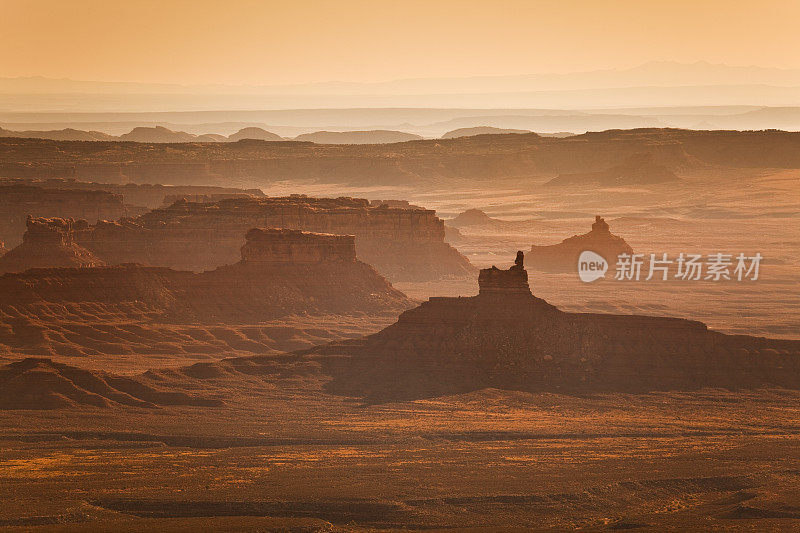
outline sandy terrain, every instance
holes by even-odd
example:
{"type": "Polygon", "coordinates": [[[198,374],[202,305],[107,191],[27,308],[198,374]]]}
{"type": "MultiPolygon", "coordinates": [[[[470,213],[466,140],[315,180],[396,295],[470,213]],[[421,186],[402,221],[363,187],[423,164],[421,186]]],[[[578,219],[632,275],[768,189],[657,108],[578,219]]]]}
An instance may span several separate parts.
{"type": "Polygon", "coordinates": [[[623,528],[788,529],[800,526],[798,491],[800,430],[796,392],[769,390],[733,393],[717,390],[632,396],[608,395],[581,397],[486,390],[453,397],[374,405],[322,393],[316,380],[261,381],[256,379],[226,383],[225,408],[172,407],[159,409],[86,409],[56,412],[3,412],[1,416],[0,496],[6,503],[0,511],[0,524],[61,530],[192,529],[201,526],[210,530],[291,527],[297,530],[520,526],[537,529],[589,528],[606,530],[623,528]]]}

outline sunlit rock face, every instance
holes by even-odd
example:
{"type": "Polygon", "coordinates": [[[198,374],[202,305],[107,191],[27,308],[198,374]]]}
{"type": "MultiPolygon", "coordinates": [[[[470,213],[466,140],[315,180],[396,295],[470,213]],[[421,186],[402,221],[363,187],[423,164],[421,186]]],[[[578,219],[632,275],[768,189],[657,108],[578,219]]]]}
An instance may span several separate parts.
{"type": "Polygon", "coordinates": [[[444,224],[431,209],[391,207],[385,204],[373,206],[366,200],[351,198],[313,198],[301,196],[279,198],[239,198],[210,203],[180,201],[136,218],[115,223],[100,223],[79,233],[77,241],[111,264],[130,262],[197,271],[206,270],[237,261],[246,231],[253,227],[289,229],[320,233],[354,236],[355,250],[358,258],[373,266],[390,280],[429,280],[449,276],[473,275],[475,271],[467,259],[444,241],[444,224]]]}
{"type": "Polygon", "coordinates": [[[556,272],[576,272],[580,254],[585,251],[592,251],[605,258],[608,264],[615,264],[620,254],[632,254],[633,250],[622,237],[612,234],[609,226],[602,217],[596,216],[590,232],[565,239],[560,244],[544,246],[532,245],[528,258],[529,266],[536,270],[556,272]]]}
{"type": "Polygon", "coordinates": [[[90,267],[101,266],[105,263],[89,251],[74,242],[75,232],[80,229],[88,226],[85,221],[75,221],[71,219],[51,218],[37,218],[29,217],[26,222],[27,229],[23,237],[23,243],[11,250],[0,258],[0,273],[15,272],[22,272],[31,268],[64,267],[90,267]]]}

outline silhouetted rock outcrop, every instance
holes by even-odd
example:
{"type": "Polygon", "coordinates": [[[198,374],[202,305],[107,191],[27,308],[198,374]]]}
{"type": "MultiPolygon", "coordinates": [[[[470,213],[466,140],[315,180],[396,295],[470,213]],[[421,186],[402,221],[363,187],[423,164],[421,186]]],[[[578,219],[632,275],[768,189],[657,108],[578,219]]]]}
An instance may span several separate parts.
{"type": "Polygon", "coordinates": [[[116,140],[115,136],[96,131],[84,131],[71,128],[67,128],[59,130],[39,131],[26,130],[24,131],[16,131],[0,128],[0,137],[29,138],[57,140],[58,141],[99,141],[116,140]]]}
{"type": "Polygon", "coordinates": [[[241,129],[237,132],[228,136],[228,141],[238,141],[244,139],[252,139],[268,141],[284,141],[284,139],[278,135],[258,127],[248,127],[241,129]]]}
{"type": "Polygon", "coordinates": [[[90,267],[103,266],[104,262],[96,257],[92,253],[74,242],[75,230],[89,226],[84,220],[76,223],[73,219],[50,218],[37,218],[29,217],[27,221],[27,229],[23,237],[23,242],[0,258],[0,274],[11,272],[22,272],[31,268],[56,267],[90,267]]]}
{"type": "Polygon", "coordinates": [[[612,234],[608,225],[602,217],[597,216],[590,232],[568,238],[555,245],[532,245],[529,257],[529,264],[533,269],[554,272],[577,272],[579,255],[585,251],[592,251],[605,258],[609,265],[614,265],[617,261],[617,257],[621,254],[633,254],[632,249],[623,238],[612,234]]]}
{"type": "Polygon", "coordinates": [[[527,272],[524,268],[524,255],[522,251],[518,251],[514,266],[507,270],[501,270],[494,266],[490,268],[481,270],[478,277],[479,295],[521,296],[526,297],[531,296],[527,272]]]}
{"type": "Polygon", "coordinates": [[[488,387],[529,391],[596,392],[698,389],[704,387],[747,388],[776,386],[800,388],[800,340],[777,340],[709,331],[704,324],[690,320],[634,315],[613,315],[563,312],[526,291],[521,260],[509,270],[488,269],[481,272],[480,293],[475,297],[434,298],[402,314],[394,325],[363,339],[328,345],[299,353],[297,357],[313,357],[334,377],[329,390],[342,394],[361,395],[376,401],[450,394],[488,387]]]}
{"type": "Polygon", "coordinates": [[[204,135],[200,136],[195,135],[184,132],[171,130],[162,126],[156,126],[152,127],[137,127],[132,129],[129,133],[118,136],[121,141],[131,141],[143,143],[170,143],[193,142],[200,142],[204,141],[217,142],[225,137],[204,135]]]}
{"type": "Polygon", "coordinates": [[[210,203],[196,203],[179,201],[168,207],[154,210],[133,220],[122,220],[116,223],[99,223],[78,234],[77,241],[110,264],[131,262],[199,271],[236,262],[245,232],[252,227],[270,227],[354,236],[358,257],[392,280],[425,280],[448,276],[461,276],[475,272],[467,259],[444,241],[444,225],[432,210],[416,208],[391,208],[385,205],[374,207],[365,199],[343,198],[333,199],[293,196],[280,198],[239,198],[210,203]]]}
{"type": "Polygon", "coordinates": [[[447,225],[457,228],[469,226],[476,226],[493,225],[503,221],[489,217],[484,211],[477,209],[468,209],[452,219],[447,221],[447,225]]]}

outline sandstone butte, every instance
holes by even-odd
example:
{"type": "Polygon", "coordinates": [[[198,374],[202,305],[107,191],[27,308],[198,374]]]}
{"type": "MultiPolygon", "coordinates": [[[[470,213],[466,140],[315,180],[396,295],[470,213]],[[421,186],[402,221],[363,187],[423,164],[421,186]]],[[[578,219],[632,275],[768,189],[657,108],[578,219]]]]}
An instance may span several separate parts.
{"type": "Polygon", "coordinates": [[[60,267],[89,267],[102,266],[106,264],[89,251],[73,242],[76,229],[89,226],[84,220],[76,222],[72,219],[50,218],[38,218],[28,217],[22,243],[0,257],[0,274],[11,272],[22,272],[31,268],[60,267]]]}
{"type": "Polygon", "coordinates": [[[486,269],[479,273],[479,295],[471,297],[434,297],[417,307],[404,312],[395,324],[365,338],[326,345],[297,354],[321,362],[326,372],[335,377],[328,385],[330,392],[382,400],[416,398],[458,393],[489,387],[514,390],[586,393],[605,392],[645,392],[657,390],[684,390],[711,387],[731,388],[800,387],[800,340],[779,340],[714,332],[698,321],[664,317],[563,312],[532,294],[520,251],[515,265],[510,270],[486,269]]]}
{"type": "MultiPolygon", "coordinates": [[[[290,315],[331,315],[398,314],[414,304],[369,265],[356,259],[355,238],[351,235],[330,235],[282,229],[252,229],[247,232],[239,262],[201,273],[129,264],[101,267],[65,268],[38,268],[0,276],[0,348],[33,355],[80,355],[126,353],[142,349],[165,352],[185,352],[193,346],[208,353],[235,350],[265,353],[270,350],[259,344],[260,328],[240,334],[200,326],[263,324],[270,320],[290,315]],[[217,349],[216,336],[222,336],[223,344],[217,349]],[[172,327],[179,324],[187,325],[183,329],[172,327]]],[[[31,226],[32,234],[73,227],[69,222],[35,221],[31,226]]],[[[22,252],[35,254],[49,244],[28,240],[19,249],[17,260],[30,261],[22,252]]]]}
{"type": "Polygon", "coordinates": [[[122,219],[118,222],[99,222],[76,232],[76,241],[109,264],[134,263],[196,271],[206,270],[237,261],[246,230],[254,227],[295,229],[304,231],[355,236],[355,247],[358,258],[371,265],[392,281],[419,281],[474,274],[475,270],[466,258],[444,241],[444,225],[433,210],[411,207],[391,207],[386,204],[372,205],[367,199],[345,198],[315,198],[298,195],[287,197],[253,198],[234,198],[208,203],[196,203],[182,200],[131,219],[122,219]]]}
{"type": "Polygon", "coordinates": [[[578,258],[583,251],[593,251],[606,259],[607,263],[611,265],[615,264],[619,255],[624,253],[633,254],[632,248],[626,243],[624,239],[611,233],[609,226],[602,217],[596,216],[595,221],[592,225],[591,231],[585,234],[572,236],[555,245],[532,245],[529,256],[529,263],[532,269],[551,272],[566,272],[573,273],[577,272],[578,258]]]}

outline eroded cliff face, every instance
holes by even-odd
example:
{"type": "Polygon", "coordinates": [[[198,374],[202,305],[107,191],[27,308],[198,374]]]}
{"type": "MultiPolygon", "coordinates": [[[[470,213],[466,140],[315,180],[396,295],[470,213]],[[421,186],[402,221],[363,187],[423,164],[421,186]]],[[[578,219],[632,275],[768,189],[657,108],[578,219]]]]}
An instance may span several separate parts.
{"type": "Polygon", "coordinates": [[[169,313],[176,320],[185,320],[192,316],[201,321],[251,322],[288,314],[311,313],[349,314],[399,312],[411,306],[411,302],[372,267],[356,258],[355,242],[353,236],[314,233],[295,230],[259,229],[248,230],[239,262],[191,276],[178,300],[179,304],[169,313]]]}
{"type": "Polygon", "coordinates": [[[44,355],[83,355],[127,353],[143,350],[147,353],[202,353],[217,354],[232,351],[269,352],[266,329],[270,321],[291,315],[396,315],[414,304],[369,265],[355,259],[354,243],[349,238],[287,231],[251,231],[243,248],[241,262],[200,273],[131,264],[108,267],[82,268],[44,268],[0,276],[0,351],[44,355]],[[293,250],[303,261],[294,261],[285,255],[285,250],[293,250]],[[333,254],[330,248],[331,240],[339,245],[333,254]]]}
{"type": "Polygon", "coordinates": [[[800,388],[800,341],[776,340],[755,337],[726,335],[711,331],[701,322],[661,317],[566,313],[520,289],[519,274],[504,276],[509,283],[508,291],[497,291],[498,275],[484,277],[479,296],[456,298],[432,298],[418,307],[403,313],[395,324],[364,339],[312,349],[313,357],[332,355],[346,356],[327,360],[327,369],[334,377],[329,389],[337,393],[361,395],[377,399],[412,398],[456,393],[488,387],[528,391],[597,392],[695,389],[705,387],[747,388],[776,386],[800,388]]]}
{"type": "Polygon", "coordinates": [[[288,179],[363,185],[425,183],[453,180],[490,181],[539,175],[548,176],[566,173],[593,172],[615,166],[632,154],[650,154],[654,163],[676,172],[706,164],[694,152],[700,153],[709,161],[728,166],[729,159],[718,157],[718,152],[736,144],[738,161],[760,161],[764,168],[799,164],[797,155],[782,159],[763,147],[778,142],[791,154],[800,143],[800,135],[785,133],[785,138],[766,132],[726,134],[722,132],[695,132],[653,129],[592,133],[561,139],[541,137],[535,134],[483,136],[426,140],[388,145],[325,145],[303,142],[182,143],[175,145],[112,142],[76,143],[28,139],[0,139],[0,175],[19,177],[63,177],[119,183],[210,184],[224,185],[232,179],[256,180],[265,183],[288,179]]]}
{"type": "Polygon", "coordinates": [[[633,250],[622,237],[612,234],[609,226],[602,217],[597,215],[590,232],[565,239],[559,244],[542,246],[532,245],[528,259],[529,265],[534,269],[543,271],[576,273],[578,269],[578,261],[581,253],[585,251],[592,251],[603,257],[609,265],[615,265],[620,254],[633,254],[633,250]]]}
{"type": "Polygon", "coordinates": [[[329,199],[294,196],[279,198],[239,198],[210,203],[177,202],[166,208],[158,209],[132,220],[122,220],[117,223],[100,223],[77,234],[77,241],[110,264],[130,262],[200,271],[236,262],[245,232],[252,227],[293,229],[314,232],[343,235],[353,235],[358,258],[376,267],[379,272],[394,281],[437,279],[446,276],[463,276],[475,272],[467,259],[444,241],[444,224],[432,210],[413,208],[391,208],[385,205],[371,206],[367,200],[350,198],[329,199]]]}
{"type": "Polygon", "coordinates": [[[72,219],[52,218],[39,218],[29,217],[26,222],[27,229],[23,237],[23,242],[0,258],[0,274],[11,272],[22,272],[31,268],[64,267],[90,267],[103,266],[104,262],[89,251],[74,242],[75,230],[84,229],[89,226],[84,220],[76,222],[72,219]]]}
{"type": "Polygon", "coordinates": [[[355,237],[351,235],[338,235],[304,232],[298,230],[276,229],[264,229],[254,228],[247,232],[245,245],[241,248],[242,261],[249,263],[266,263],[311,264],[323,261],[342,261],[350,263],[356,262],[355,237]]]}
{"type": "MultiPolygon", "coordinates": [[[[142,184],[128,183],[104,183],[81,181],[71,178],[28,179],[16,177],[0,179],[0,185],[16,185],[31,186],[49,189],[89,191],[101,191],[122,196],[124,203],[127,207],[128,216],[136,216],[154,208],[173,203],[182,198],[186,198],[191,201],[208,202],[230,198],[256,196],[263,197],[263,192],[259,189],[245,189],[230,187],[195,185],[178,186],[146,183],[142,184]]],[[[118,217],[103,217],[110,220],[114,220],[118,217]]]]}
{"type": "Polygon", "coordinates": [[[21,244],[28,216],[41,217],[52,217],[82,219],[92,223],[102,220],[115,220],[126,215],[126,209],[121,195],[95,190],[76,190],[54,189],[24,185],[1,185],[0,190],[0,239],[10,247],[21,244]]]}

